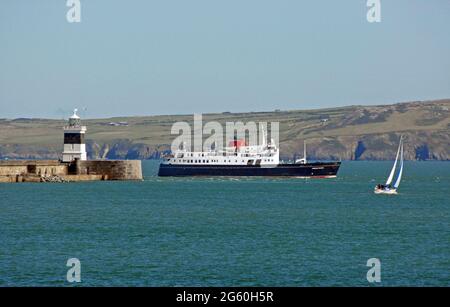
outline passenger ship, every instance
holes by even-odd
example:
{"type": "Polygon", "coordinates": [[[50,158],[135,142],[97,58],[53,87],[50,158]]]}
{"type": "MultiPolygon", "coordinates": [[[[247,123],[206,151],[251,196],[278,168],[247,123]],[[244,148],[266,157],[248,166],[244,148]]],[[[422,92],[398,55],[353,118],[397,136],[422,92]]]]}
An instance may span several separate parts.
{"type": "Polygon", "coordinates": [[[304,146],[304,158],[291,163],[284,163],[279,161],[279,150],[273,141],[266,143],[264,136],[262,145],[247,146],[243,140],[235,140],[230,142],[228,147],[218,150],[212,149],[206,152],[192,152],[181,146],[180,149],[165,157],[159,168],[158,176],[271,176],[308,178],[312,177],[317,178],[331,178],[336,177],[341,162],[322,162],[308,163],[306,160],[306,149],[304,146]]]}

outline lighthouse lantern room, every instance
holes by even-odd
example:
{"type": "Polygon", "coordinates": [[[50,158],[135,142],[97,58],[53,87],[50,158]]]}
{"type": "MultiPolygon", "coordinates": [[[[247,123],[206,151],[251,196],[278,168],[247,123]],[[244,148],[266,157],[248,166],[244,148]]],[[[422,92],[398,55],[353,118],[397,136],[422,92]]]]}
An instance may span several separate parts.
{"type": "Polygon", "coordinates": [[[86,147],[84,138],[86,130],[86,126],[82,126],[80,117],[76,114],[78,109],[75,109],[73,115],[69,119],[68,126],[64,126],[64,146],[62,162],[71,162],[76,159],[83,160],[87,160],[86,147]]]}

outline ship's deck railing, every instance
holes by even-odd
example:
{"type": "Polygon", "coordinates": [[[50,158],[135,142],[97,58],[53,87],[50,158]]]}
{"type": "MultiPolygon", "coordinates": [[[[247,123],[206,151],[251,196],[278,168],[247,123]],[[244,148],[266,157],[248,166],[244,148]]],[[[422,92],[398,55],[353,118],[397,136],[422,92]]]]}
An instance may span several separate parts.
{"type": "Polygon", "coordinates": [[[213,152],[178,152],[173,155],[173,157],[180,158],[191,158],[214,157],[229,157],[229,156],[249,158],[265,158],[263,157],[272,158],[273,158],[279,155],[275,152],[252,153],[246,152],[224,151],[215,151],[213,152]]]}

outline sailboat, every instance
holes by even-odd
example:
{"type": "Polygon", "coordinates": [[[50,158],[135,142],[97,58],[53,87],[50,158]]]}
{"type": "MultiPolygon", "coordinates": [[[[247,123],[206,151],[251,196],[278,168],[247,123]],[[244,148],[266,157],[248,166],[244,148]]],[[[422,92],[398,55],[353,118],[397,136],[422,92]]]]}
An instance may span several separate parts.
{"type": "Polygon", "coordinates": [[[403,161],[404,163],[403,154],[403,141],[402,137],[401,137],[395,161],[389,176],[385,184],[379,184],[375,187],[374,192],[376,194],[397,194],[397,190],[400,184],[401,178],[402,178],[403,168],[403,161]],[[400,156],[400,167],[398,175],[396,180],[393,186],[391,184],[394,178],[395,173],[397,164],[399,159],[400,156]]]}

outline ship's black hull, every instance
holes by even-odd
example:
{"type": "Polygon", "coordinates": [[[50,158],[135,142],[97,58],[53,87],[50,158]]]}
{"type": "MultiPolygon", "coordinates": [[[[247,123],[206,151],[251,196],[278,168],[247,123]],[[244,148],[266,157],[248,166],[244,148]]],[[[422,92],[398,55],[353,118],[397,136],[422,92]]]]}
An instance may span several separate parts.
{"type": "Polygon", "coordinates": [[[341,162],[332,162],[318,163],[298,164],[281,164],[274,167],[249,166],[213,165],[184,165],[160,164],[158,176],[171,176],[175,177],[186,176],[262,176],[285,177],[301,177],[328,178],[336,176],[340,166],[341,162]]]}

